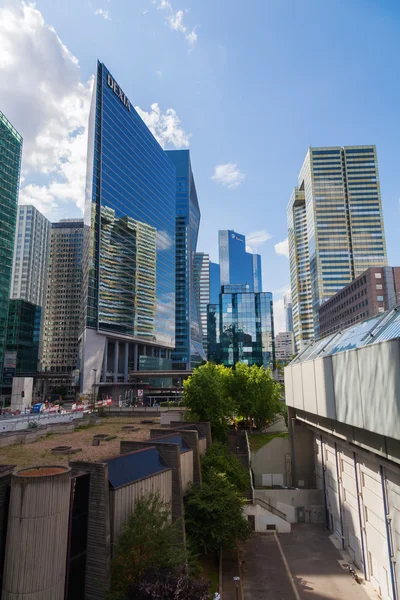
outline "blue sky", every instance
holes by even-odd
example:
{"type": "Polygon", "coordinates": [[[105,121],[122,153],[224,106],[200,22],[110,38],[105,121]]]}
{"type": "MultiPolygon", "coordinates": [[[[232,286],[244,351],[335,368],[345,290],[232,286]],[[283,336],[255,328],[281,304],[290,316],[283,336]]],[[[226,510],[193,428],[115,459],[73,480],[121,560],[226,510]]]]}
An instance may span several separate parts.
{"type": "Polygon", "coordinates": [[[286,206],[308,146],[377,144],[389,264],[400,265],[400,183],[399,115],[400,111],[400,5],[397,1],[343,0],[251,0],[89,0],[37,0],[33,14],[18,0],[0,0],[0,9],[14,24],[15,33],[0,25],[0,43],[5,36],[10,54],[0,59],[0,73],[6,72],[7,89],[0,83],[0,107],[27,139],[23,187],[24,201],[30,198],[50,216],[78,216],[81,173],[75,153],[83,160],[83,142],[77,150],[90,95],[90,78],[94,71],[97,58],[105,62],[133,104],[175,131],[165,132],[166,147],[189,142],[202,217],[198,247],[217,259],[217,230],[232,228],[243,234],[258,232],[250,246],[263,255],[263,290],[275,292],[278,330],[282,327],[282,291],[289,286],[288,258],[276,253],[275,246],[286,239],[286,206]],[[28,103],[33,86],[52,99],[46,110],[54,112],[52,119],[45,115],[40,95],[31,115],[28,105],[15,103],[11,83],[18,68],[19,76],[16,82],[18,95],[28,103]],[[64,44],[62,62],[52,61],[56,36],[64,44]],[[20,74],[36,56],[37,75],[20,74]],[[34,151],[38,132],[44,151],[34,151]],[[32,128],[28,118],[38,119],[37,129],[32,128]],[[150,111],[153,103],[158,103],[160,113],[150,111]],[[77,190],[65,192],[65,181],[77,190]],[[63,145],[62,135],[69,137],[69,146],[63,145]],[[63,193],[72,197],[67,201],[60,200],[63,193]],[[58,140],[57,144],[49,142],[51,135],[58,140]],[[26,27],[16,28],[19,19],[26,27]],[[12,60],[19,52],[21,61],[12,60]],[[41,34],[32,38],[32,30],[41,34]],[[58,94],[61,100],[56,110],[58,94]]]}

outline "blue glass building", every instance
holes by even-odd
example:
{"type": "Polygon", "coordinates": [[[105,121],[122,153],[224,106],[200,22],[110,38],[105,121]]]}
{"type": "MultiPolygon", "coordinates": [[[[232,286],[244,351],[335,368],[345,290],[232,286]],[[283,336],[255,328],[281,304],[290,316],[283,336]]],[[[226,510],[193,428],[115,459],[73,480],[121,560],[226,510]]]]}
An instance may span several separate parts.
{"type": "Polygon", "coordinates": [[[232,368],[238,361],[249,365],[256,364],[272,370],[275,368],[273,303],[272,292],[250,292],[248,285],[223,285],[222,287],[218,305],[210,304],[208,308],[208,359],[232,368]]]}
{"type": "Polygon", "coordinates": [[[220,274],[220,266],[218,263],[210,262],[210,304],[218,304],[219,300],[219,295],[221,291],[220,274]]]}
{"type": "Polygon", "coordinates": [[[205,358],[200,317],[200,308],[197,296],[195,282],[195,258],[200,220],[200,212],[190,158],[189,150],[173,150],[165,152],[176,168],[176,272],[175,349],[172,357],[174,369],[189,369],[199,365],[205,358]]]}
{"type": "Polygon", "coordinates": [[[248,284],[250,292],[258,292],[262,291],[261,256],[256,254],[252,254],[246,251],[246,240],[245,236],[232,230],[223,230],[219,232],[219,253],[220,275],[220,285],[239,284],[248,284]]]}
{"type": "Polygon", "coordinates": [[[175,184],[175,167],[132,106],[128,98],[104,64],[98,62],[89,121],[87,179],[85,206],[85,236],[83,266],[83,303],[81,347],[81,381],[83,393],[90,391],[96,382],[127,383],[129,372],[138,370],[142,357],[155,357],[165,360],[165,368],[170,367],[171,352],[175,345],[175,184]]]}

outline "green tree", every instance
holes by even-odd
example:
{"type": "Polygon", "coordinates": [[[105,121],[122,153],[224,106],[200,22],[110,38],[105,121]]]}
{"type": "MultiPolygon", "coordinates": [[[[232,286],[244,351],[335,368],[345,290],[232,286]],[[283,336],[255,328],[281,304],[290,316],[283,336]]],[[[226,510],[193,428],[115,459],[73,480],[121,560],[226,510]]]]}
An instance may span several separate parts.
{"type": "Polygon", "coordinates": [[[202,578],[198,580],[191,577],[185,570],[179,571],[168,569],[153,569],[144,576],[139,582],[135,582],[130,588],[127,596],[127,600],[207,600],[210,598],[209,593],[209,583],[202,578]]]}
{"type": "Polygon", "coordinates": [[[214,439],[225,439],[229,423],[235,413],[235,404],[232,399],[230,382],[232,375],[232,370],[224,366],[209,362],[204,365],[200,366],[194,370],[193,375],[184,382],[184,399],[186,407],[191,411],[191,418],[195,418],[202,421],[210,421],[214,439]]]}
{"type": "Polygon", "coordinates": [[[202,460],[202,468],[203,478],[207,479],[209,474],[213,472],[220,474],[225,475],[228,482],[236,488],[239,493],[243,494],[249,487],[250,482],[248,473],[236,456],[232,454],[226,444],[214,442],[208,449],[202,460]]]}
{"type": "Polygon", "coordinates": [[[211,469],[205,477],[201,486],[196,485],[192,487],[185,501],[185,518],[186,530],[192,545],[200,555],[219,550],[221,546],[233,547],[236,540],[243,541],[250,536],[250,526],[243,514],[244,498],[240,496],[237,490],[228,480],[226,476],[211,469]]]}
{"type": "Polygon", "coordinates": [[[171,524],[169,514],[163,502],[156,496],[149,496],[136,502],[135,509],[126,522],[114,550],[114,556],[111,567],[111,591],[109,596],[110,600],[126,600],[129,589],[142,579],[146,573],[153,569],[181,569],[187,559],[186,551],[179,537],[178,524],[171,524]]]}

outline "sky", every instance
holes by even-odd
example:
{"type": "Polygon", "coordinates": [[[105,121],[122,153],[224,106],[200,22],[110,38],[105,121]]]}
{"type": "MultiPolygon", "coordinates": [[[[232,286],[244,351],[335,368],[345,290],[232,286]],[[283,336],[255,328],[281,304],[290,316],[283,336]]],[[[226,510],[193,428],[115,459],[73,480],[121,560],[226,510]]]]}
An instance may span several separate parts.
{"type": "Polygon", "coordinates": [[[218,261],[218,229],[233,229],[246,236],[249,249],[262,255],[263,290],[274,292],[275,332],[284,330],[283,293],[289,289],[286,207],[308,147],[376,144],[377,148],[389,265],[400,265],[400,76],[400,3],[396,0],[163,0],[37,0],[36,4],[15,0],[0,0],[0,109],[24,137],[20,203],[34,203],[49,219],[80,217],[83,205],[86,170],[87,119],[97,59],[103,61],[164,148],[189,148],[201,212],[198,251],[208,252],[213,260],[218,261]]]}

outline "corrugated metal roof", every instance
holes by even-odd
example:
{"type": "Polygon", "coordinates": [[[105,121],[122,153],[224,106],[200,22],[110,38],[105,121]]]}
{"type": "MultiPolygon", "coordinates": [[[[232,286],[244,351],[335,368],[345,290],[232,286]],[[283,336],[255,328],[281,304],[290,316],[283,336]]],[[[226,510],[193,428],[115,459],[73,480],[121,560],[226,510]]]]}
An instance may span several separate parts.
{"type": "Polygon", "coordinates": [[[378,315],[348,328],[341,332],[337,332],[320,340],[311,344],[306,348],[290,363],[294,364],[332,355],[342,352],[393,339],[400,338],[400,307],[396,307],[395,309],[378,315]]]}
{"type": "Polygon", "coordinates": [[[110,485],[115,489],[128,484],[169,469],[169,467],[163,458],[161,457],[156,448],[153,447],[119,456],[115,458],[104,461],[108,463],[108,477],[110,485]]]}

